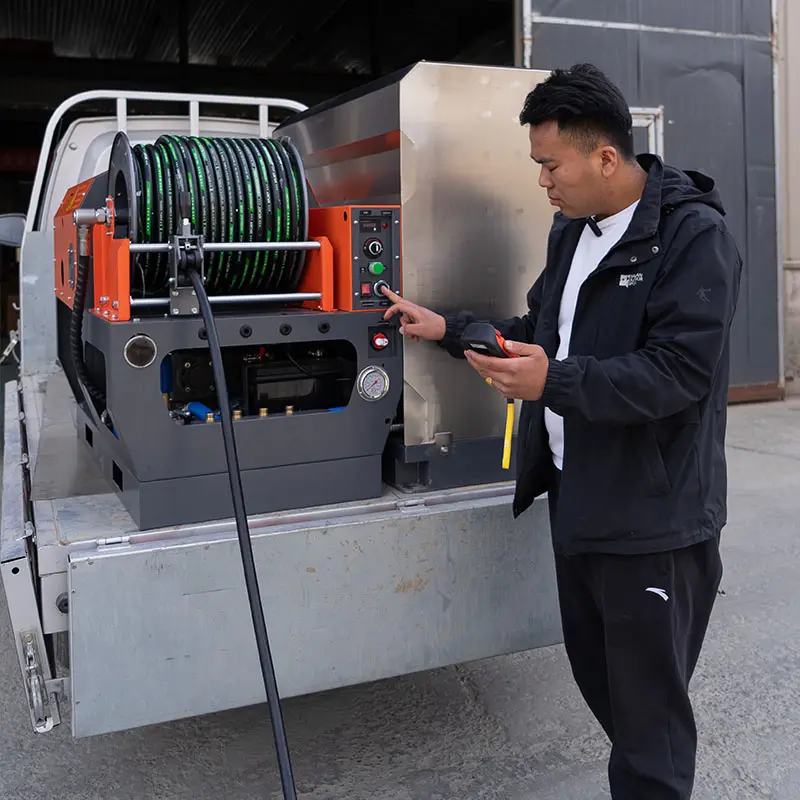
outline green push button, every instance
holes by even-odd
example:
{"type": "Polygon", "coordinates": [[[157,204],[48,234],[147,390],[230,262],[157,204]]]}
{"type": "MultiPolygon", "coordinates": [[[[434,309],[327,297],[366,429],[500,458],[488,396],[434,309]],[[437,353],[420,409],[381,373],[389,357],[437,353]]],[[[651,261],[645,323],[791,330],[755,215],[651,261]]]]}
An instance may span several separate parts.
{"type": "Polygon", "coordinates": [[[369,265],[369,271],[372,275],[379,276],[385,272],[386,268],[384,264],[380,262],[374,262],[369,265]]]}

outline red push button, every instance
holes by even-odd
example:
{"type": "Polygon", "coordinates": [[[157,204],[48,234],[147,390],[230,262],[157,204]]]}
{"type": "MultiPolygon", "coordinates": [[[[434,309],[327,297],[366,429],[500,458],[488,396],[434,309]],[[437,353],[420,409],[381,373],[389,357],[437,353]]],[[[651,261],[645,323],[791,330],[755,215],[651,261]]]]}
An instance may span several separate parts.
{"type": "Polygon", "coordinates": [[[389,346],[389,339],[385,334],[381,333],[375,333],[372,338],[372,345],[374,349],[378,350],[382,350],[389,346]]]}

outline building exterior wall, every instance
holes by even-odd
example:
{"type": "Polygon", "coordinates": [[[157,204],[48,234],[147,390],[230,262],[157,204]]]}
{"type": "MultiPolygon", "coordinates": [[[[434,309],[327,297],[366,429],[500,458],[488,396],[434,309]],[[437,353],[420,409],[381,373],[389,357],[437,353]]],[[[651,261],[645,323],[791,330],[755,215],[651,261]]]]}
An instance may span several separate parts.
{"type": "Polygon", "coordinates": [[[780,70],[782,179],[783,183],[782,229],[785,318],[785,366],[787,391],[793,394],[800,394],[800,6],[796,0],[780,0],[778,22],[778,50],[780,70]]]}
{"type": "MultiPolygon", "coordinates": [[[[727,223],[743,254],[744,265],[740,298],[731,336],[731,398],[735,400],[772,399],[783,395],[784,373],[781,356],[780,290],[783,285],[779,253],[773,79],[772,0],[643,0],[608,0],[535,0],[532,5],[531,66],[538,69],[566,67],[577,61],[594,62],[619,85],[631,106],[665,108],[664,160],[676,167],[701,171],[715,178],[727,211],[727,223]]],[[[800,32],[800,0],[777,0],[787,8],[791,4],[796,32],[800,32]]],[[[800,132],[800,73],[793,78],[798,123],[793,130],[800,132]]],[[[800,141],[796,153],[796,204],[800,209],[800,141]]],[[[793,273],[792,295],[800,314],[800,274],[793,273]]],[[[800,219],[795,227],[798,247],[792,253],[800,260],[800,219]]],[[[800,50],[793,69],[800,67],[800,50]]]]}

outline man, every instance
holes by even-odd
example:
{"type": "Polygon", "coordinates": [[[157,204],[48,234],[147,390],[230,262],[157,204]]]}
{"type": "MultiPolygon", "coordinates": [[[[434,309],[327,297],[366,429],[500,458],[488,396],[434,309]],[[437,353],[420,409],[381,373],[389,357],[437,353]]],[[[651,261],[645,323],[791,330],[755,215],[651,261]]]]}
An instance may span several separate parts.
{"type": "Polygon", "coordinates": [[[579,689],[612,743],[609,776],[613,800],[687,800],[693,789],[697,735],[687,688],[699,655],[722,574],[718,537],[726,521],[726,466],[724,446],[729,365],[729,332],[738,296],[742,260],[723,220],[724,211],[713,181],[700,173],[677,171],[650,155],[633,157],[631,116],[621,92],[595,67],[580,64],[567,71],[557,70],[527,96],[519,121],[530,130],[531,157],[540,167],[539,183],[558,210],[548,240],[546,267],[528,294],[528,314],[496,323],[516,358],[500,359],[463,351],[458,340],[471,314],[440,315],[386,292],[393,304],[385,316],[399,315],[403,335],[437,342],[463,358],[503,396],[525,400],[520,420],[515,515],[522,513],[540,493],[548,492],[565,648],[579,689]]]}

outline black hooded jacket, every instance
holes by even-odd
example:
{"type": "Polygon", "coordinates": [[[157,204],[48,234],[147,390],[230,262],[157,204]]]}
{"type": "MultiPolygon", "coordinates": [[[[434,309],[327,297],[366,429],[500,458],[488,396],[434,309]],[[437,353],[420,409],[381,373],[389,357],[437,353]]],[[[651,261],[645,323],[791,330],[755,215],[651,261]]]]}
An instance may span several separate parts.
{"type": "MultiPolygon", "coordinates": [[[[567,359],[553,360],[559,346],[558,321],[561,297],[574,253],[587,219],[571,220],[557,213],[549,236],[545,268],[529,292],[527,315],[493,323],[507,339],[541,345],[551,360],[542,399],[523,403],[517,447],[517,483],[513,509],[516,517],[547,489],[554,468],[544,421],[545,406],[564,418],[564,459],[554,543],[559,553],[599,552],[629,554],[674,550],[719,534],[727,519],[727,479],[724,447],[729,377],[729,332],[738,297],[742,260],[723,219],[724,211],[713,180],[697,172],[681,172],[646,154],[638,160],[649,176],[627,232],[583,284],[578,299],[567,359]]],[[[447,331],[442,343],[453,355],[464,357],[458,337],[474,316],[464,312],[446,317],[447,331]]]]}

